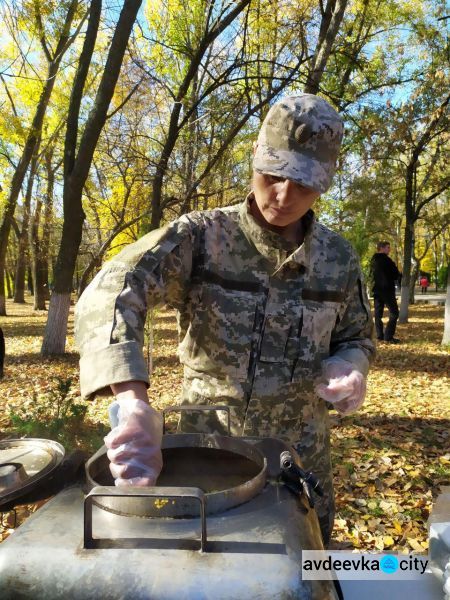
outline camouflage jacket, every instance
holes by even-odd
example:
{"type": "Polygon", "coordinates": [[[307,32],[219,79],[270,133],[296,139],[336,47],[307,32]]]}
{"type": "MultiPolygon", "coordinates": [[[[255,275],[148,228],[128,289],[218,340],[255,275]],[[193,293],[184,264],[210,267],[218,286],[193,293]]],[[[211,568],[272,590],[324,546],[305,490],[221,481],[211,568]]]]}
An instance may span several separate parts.
{"type": "MultiPolygon", "coordinates": [[[[165,228],[149,233],[128,247],[106,264],[80,298],[76,312],[76,334],[80,355],[82,396],[90,396],[113,383],[131,380],[149,381],[142,350],[144,324],[148,306],[165,303],[177,309],[180,338],[179,357],[184,366],[182,402],[198,404],[227,404],[231,409],[233,434],[280,437],[296,445],[307,466],[323,472],[330,471],[328,411],[324,402],[313,391],[321,375],[321,361],[331,355],[337,355],[355,364],[365,374],[375,347],[371,339],[372,320],[358,261],[349,243],[316,221],[311,210],[303,219],[308,222],[303,245],[294,246],[276,234],[260,227],[248,211],[249,197],[242,205],[186,214],[165,228]]],[[[224,431],[225,414],[212,412],[206,417],[192,414],[183,417],[182,430],[204,429],[224,431]]]]}

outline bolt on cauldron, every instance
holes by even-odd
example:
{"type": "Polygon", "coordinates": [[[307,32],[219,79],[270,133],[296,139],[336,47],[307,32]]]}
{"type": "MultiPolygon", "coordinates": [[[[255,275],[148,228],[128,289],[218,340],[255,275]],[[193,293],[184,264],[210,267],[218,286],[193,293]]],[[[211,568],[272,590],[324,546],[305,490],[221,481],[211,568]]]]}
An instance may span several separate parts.
{"type": "MultiPolygon", "coordinates": [[[[104,446],[85,464],[85,480],[65,488],[33,515],[0,546],[0,586],[2,599],[25,598],[40,599],[67,598],[84,600],[93,598],[162,599],[271,599],[336,600],[337,596],[332,581],[301,581],[301,553],[303,549],[323,549],[316,512],[311,508],[314,482],[310,483],[292,449],[279,439],[220,436],[213,434],[164,434],[162,444],[164,467],[156,487],[150,488],[120,488],[114,487],[104,446]]],[[[23,451],[19,445],[15,454],[10,444],[5,463],[19,463],[23,451]]],[[[2,509],[1,494],[9,493],[0,487],[0,510],[2,509]]],[[[18,477],[23,485],[24,472],[18,477]]]]}

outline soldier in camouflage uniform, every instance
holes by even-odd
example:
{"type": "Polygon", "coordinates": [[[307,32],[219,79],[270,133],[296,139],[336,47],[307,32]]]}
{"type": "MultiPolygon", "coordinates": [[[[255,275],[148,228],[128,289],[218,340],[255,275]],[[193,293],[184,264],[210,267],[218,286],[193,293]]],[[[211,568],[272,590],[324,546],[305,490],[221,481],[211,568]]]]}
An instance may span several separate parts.
{"type": "MultiPolygon", "coordinates": [[[[329,442],[329,417],[324,397],[345,414],[363,403],[364,383],[374,348],[371,338],[372,321],[358,260],[349,242],[317,222],[309,207],[331,183],[342,134],[342,120],[322,98],[305,94],[284,99],[271,108],[261,129],[254,156],[253,190],[241,205],[191,213],[139,239],[107,263],[81,297],[77,306],[76,335],[80,350],[81,388],[84,398],[112,388],[122,407],[122,422],[105,438],[116,484],[153,484],[160,469],[160,424],[153,410],[144,405],[149,378],[142,350],[144,325],[148,307],[163,303],[177,309],[180,338],[179,357],[184,366],[183,404],[227,404],[231,410],[233,435],[274,436],[291,443],[299,453],[306,469],[315,472],[325,489],[325,498],[316,504],[325,542],[330,537],[334,516],[334,504],[329,442]]],[[[184,413],[181,424],[182,431],[225,431],[226,414],[214,411],[200,417],[198,413],[184,413]]]]}

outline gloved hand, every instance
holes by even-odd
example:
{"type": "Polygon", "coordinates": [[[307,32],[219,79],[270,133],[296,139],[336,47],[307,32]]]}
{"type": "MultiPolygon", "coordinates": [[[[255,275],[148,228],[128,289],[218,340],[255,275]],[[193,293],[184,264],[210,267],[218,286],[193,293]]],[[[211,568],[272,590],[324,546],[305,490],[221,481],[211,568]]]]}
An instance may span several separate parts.
{"type": "Polygon", "coordinates": [[[327,382],[326,384],[322,383],[317,385],[315,389],[317,394],[326,401],[330,402],[337,411],[343,415],[347,415],[355,411],[363,404],[366,391],[366,383],[365,378],[361,372],[354,368],[353,364],[345,360],[338,357],[330,357],[322,362],[322,367],[324,378],[327,382]]]}
{"type": "Polygon", "coordinates": [[[115,480],[115,486],[121,486],[129,485],[136,486],[154,486],[162,468],[161,444],[162,440],[162,416],[142,400],[126,398],[115,401],[110,408],[110,414],[116,413],[117,424],[104,439],[108,451],[107,455],[110,461],[110,470],[115,480]]]}

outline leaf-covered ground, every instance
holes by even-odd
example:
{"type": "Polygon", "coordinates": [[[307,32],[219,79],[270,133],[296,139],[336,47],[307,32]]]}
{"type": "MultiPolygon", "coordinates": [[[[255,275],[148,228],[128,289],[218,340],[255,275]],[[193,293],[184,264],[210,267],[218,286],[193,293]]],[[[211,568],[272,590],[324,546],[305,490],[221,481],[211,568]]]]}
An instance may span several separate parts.
{"type": "MultiPolygon", "coordinates": [[[[355,415],[343,418],[333,413],[332,439],[337,507],[333,544],[338,548],[427,552],[427,520],[433,501],[442,486],[450,484],[450,354],[440,344],[443,328],[443,307],[418,305],[411,308],[409,324],[399,326],[397,334],[403,341],[398,345],[380,344],[377,360],[369,375],[367,399],[362,410],[355,415]]],[[[0,383],[0,431],[3,438],[24,434],[59,439],[69,449],[79,446],[91,452],[102,443],[102,436],[108,431],[106,411],[110,398],[101,398],[88,403],[84,422],[80,416],[78,384],[77,357],[73,343],[71,317],[68,338],[68,355],[60,359],[42,359],[39,354],[46,313],[33,311],[29,300],[25,305],[7,303],[8,317],[2,317],[1,325],[5,333],[7,353],[4,378],[0,383]]],[[[182,374],[176,355],[176,328],[172,311],[162,310],[155,314],[153,329],[153,372],[150,398],[159,409],[175,402],[182,374]]],[[[0,541],[14,529],[14,514],[6,513],[0,529],[0,541]]],[[[17,509],[17,524],[23,521],[39,505],[27,505],[17,509]]]]}

